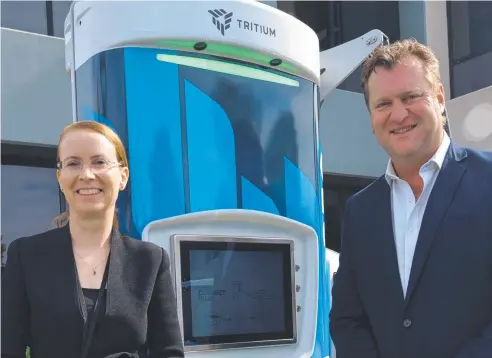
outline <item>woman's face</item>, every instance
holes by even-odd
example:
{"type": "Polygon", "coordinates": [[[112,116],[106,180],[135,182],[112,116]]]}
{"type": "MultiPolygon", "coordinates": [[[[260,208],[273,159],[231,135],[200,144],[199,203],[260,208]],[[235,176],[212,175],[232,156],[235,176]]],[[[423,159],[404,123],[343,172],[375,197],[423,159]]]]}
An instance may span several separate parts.
{"type": "Polygon", "coordinates": [[[60,163],[60,167],[57,173],[59,184],[69,205],[71,212],[81,216],[101,215],[109,210],[114,211],[115,206],[119,191],[125,189],[128,179],[129,171],[127,167],[123,167],[118,161],[116,150],[113,144],[102,134],[88,130],[76,130],[65,134],[59,145],[58,152],[60,163]]]}

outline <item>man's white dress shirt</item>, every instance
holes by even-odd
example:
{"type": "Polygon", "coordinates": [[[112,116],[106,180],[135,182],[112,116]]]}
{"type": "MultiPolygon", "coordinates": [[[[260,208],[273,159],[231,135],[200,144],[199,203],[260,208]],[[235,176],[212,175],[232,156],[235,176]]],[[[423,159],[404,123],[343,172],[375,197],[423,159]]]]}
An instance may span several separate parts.
{"type": "Polygon", "coordinates": [[[404,296],[406,296],[406,292],[411,270],[414,253],[424,212],[431,192],[436,179],[441,168],[450,144],[450,139],[446,133],[440,146],[432,158],[421,167],[419,173],[423,180],[424,184],[423,190],[417,202],[409,184],[397,176],[390,160],[387,167],[385,177],[391,189],[391,200],[393,220],[394,236],[396,246],[398,263],[401,280],[404,296]]]}

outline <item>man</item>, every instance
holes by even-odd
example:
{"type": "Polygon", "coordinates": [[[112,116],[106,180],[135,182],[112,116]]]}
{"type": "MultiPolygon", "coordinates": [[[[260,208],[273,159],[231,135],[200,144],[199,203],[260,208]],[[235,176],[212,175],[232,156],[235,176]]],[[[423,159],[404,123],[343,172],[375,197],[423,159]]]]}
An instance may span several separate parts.
{"type": "Polygon", "coordinates": [[[444,132],[444,90],[440,81],[438,61],[429,48],[414,41],[407,40],[377,48],[363,66],[363,86],[374,132],[380,144],[390,156],[386,174],[348,200],[344,217],[339,269],[334,282],[330,326],[337,358],[492,358],[492,154],[459,147],[444,132]]]}

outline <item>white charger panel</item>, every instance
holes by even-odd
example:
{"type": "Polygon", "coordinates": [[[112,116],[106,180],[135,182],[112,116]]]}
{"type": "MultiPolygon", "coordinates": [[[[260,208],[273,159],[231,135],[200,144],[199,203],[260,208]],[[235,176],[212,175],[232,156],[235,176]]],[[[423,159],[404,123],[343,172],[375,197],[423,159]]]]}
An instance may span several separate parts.
{"type": "Polygon", "coordinates": [[[148,224],[142,233],[142,240],[151,242],[165,249],[171,258],[171,271],[177,295],[180,323],[185,343],[186,356],[196,358],[248,358],[252,357],[279,358],[308,358],[313,354],[316,330],[318,286],[318,237],[311,227],[280,216],[252,210],[235,209],[199,212],[155,221],[148,224]],[[278,325],[282,321],[282,330],[278,325]]]}

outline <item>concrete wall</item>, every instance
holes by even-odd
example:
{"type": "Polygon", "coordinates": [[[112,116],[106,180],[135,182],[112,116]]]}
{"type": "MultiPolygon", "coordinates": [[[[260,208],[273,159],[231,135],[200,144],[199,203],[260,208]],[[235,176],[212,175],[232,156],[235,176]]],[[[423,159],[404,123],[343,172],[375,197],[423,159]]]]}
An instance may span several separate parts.
{"type": "Polygon", "coordinates": [[[72,121],[70,79],[64,69],[64,39],[1,28],[1,141],[7,141],[33,143],[47,145],[56,145],[60,133],[64,126],[72,121]]]}
{"type": "Polygon", "coordinates": [[[426,4],[424,1],[400,1],[399,6],[400,34],[400,38],[414,38],[418,41],[424,43],[427,41],[425,16],[426,4]]]}
{"type": "Polygon", "coordinates": [[[328,95],[323,104],[320,113],[320,122],[319,127],[321,143],[323,150],[323,169],[325,173],[332,173],[371,177],[377,177],[383,174],[386,168],[388,157],[379,145],[372,131],[370,119],[362,94],[354,92],[336,89],[328,95]]]}
{"type": "Polygon", "coordinates": [[[435,1],[425,1],[425,18],[426,40],[425,42],[434,52],[439,61],[441,80],[444,86],[446,99],[450,99],[450,75],[449,52],[448,35],[447,16],[446,1],[440,0],[435,1]]]}
{"type": "Polygon", "coordinates": [[[452,138],[460,145],[475,148],[475,149],[492,151],[492,85],[490,87],[462,96],[453,99],[447,102],[447,108],[452,138]]]}

